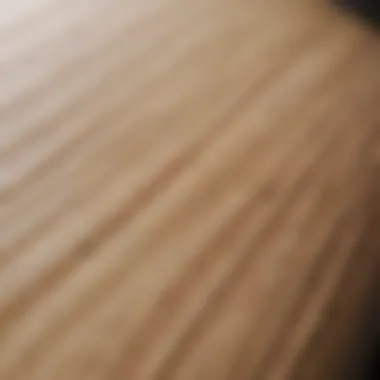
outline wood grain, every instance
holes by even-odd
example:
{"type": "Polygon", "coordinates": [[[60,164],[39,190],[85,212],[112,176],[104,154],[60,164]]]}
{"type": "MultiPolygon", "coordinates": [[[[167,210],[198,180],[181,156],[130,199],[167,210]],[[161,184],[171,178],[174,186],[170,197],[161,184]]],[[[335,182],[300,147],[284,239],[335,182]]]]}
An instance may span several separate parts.
{"type": "Polygon", "coordinates": [[[350,360],[360,346],[358,336],[368,326],[367,313],[376,290],[377,242],[378,146],[380,75],[380,43],[377,34],[320,0],[14,0],[0,3],[0,378],[4,380],[285,380],[338,379],[351,368],[350,360]]]}

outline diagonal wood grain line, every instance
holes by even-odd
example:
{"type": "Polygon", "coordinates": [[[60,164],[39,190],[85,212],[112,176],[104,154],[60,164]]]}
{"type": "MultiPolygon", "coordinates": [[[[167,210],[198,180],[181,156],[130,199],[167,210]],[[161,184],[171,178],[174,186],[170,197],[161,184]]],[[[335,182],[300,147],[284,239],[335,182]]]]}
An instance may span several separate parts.
{"type": "MultiPolygon", "coordinates": [[[[153,334],[146,332],[150,330],[147,330],[148,326],[147,326],[141,330],[140,334],[137,334],[137,336],[142,336],[144,330],[146,336],[149,336],[149,340],[153,338],[153,334]]],[[[276,175],[271,175],[271,173],[267,168],[268,179],[272,177],[276,178],[276,175]]],[[[293,164],[294,162],[294,157],[290,156],[287,162],[293,164]]],[[[166,307],[162,306],[158,311],[165,313],[166,307]]],[[[288,171],[281,166],[276,170],[282,171],[280,170],[288,171]]],[[[244,212],[248,213],[249,216],[250,211],[249,209],[245,208],[244,212]]],[[[169,296],[168,294],[168,299],[170,299],[172,303],[173,301],[173,296],[169,296]]],[[[194,271],[191,276],[190,274],[188,278],[195,275],[196,271],[194,271]]],[[[278,135],[280,142],[283,137],[280,134],[279,137],[278,135]]],[[[230,226],[226,229],[226,231],[231,230],[230,226]]],[[[162,324],[160,328],[160,333],[162,333],[162,324]]],[[[209,251],[207,250],[213,251],[213,250],[209,249],[205,249],[205,251],[209,251]]],[[[200,267],[199,269],[198,267],[198,277],[199,275],[200,267]]],[[[304,144],[302,140],[301,139],[302,143],[301,146],[305,145],[304,144]]],[[[224,232],[220,235],[222,236],[226,233],[224,232]]],[[[154,328],[154,326],[150,324],[151,328],[154,328]]],[[[339,137],[339,134],[337,134],[336,137],[339,137]]],[[[170,325],[169,321],[166,322],[170,325]]],[[[306,132],[304,131],[300,131],[304,133],[306,132]]],[[[280,151],[279,147],[278,149],[277,147],[278,151],[280,151]]],[[[140,345],[141,348],[144,345],[140,345]]],[[[133,363],[133,360],[131,360],[131,363],[133,363]]],[[[174,288],[178,287],[176,285],[174,288]]],[[[284,165],[286,165],[285,162],[284,165]]],[[[248,160],[251,161],[253,160],[248,160]]],[[[128,357],[130,356],[129,354],[128,357]]]]}
{"type": "MultiPolygon", "coordinates": [[[[232,292],[233,291],[230,283],[228,287],[224,287],[220,284],[218,284],[218,291],[222,291],[222,289],[228,289],[228,291],[232,292]]],[[[200,329],[197,325],[197,329],[196,327],[193,332],[189,333],[189,336],[191,336],[191,339],[194,340],[196,339],[195,330],[199,330],[200,329]]],[[[166,373],[160,377],[158,378],[166,379],[171,377],[166,373]]],[[[212,317],[209,311],[208,313],[206,308],[205,313],[210,320],[212,317]]],[[[176,353],[177,354],[179,355],[180,350],[177,350],[176,353]]],[[[246,268],[246,266],[241,266],[241,268],[246,268]]],[[[312,213],[310,216],[311,220],[312,218],[312,213]]],[[[171,369],[173,369],[173,366],[170,366],[171,369]]],[[[239,278],[240,278],[240,276],[236,277],[239,278]]],[[[236,298],[236,294],[235,292],[235,296],[236,298]]],[[[256,338],[254,339],[257,339],[257,335],[256,338]]]]}
{"type": "MultiPolygon", "coordinates": [[[[74,257],[74,260],[67,261],[71,268],[73,266],[71,265],[76,265],[78,261],[78,253],[82,251],[84,255],[87,252],[91,252],[91,248],[85,249],[82,248],[86,245],[81,245],[77,246],[75,251],[72,253],[72,257],[74,257]]],[[[50,270],[48,279],[53,278],[56,282],[56,274],[50,270]]],[[[63,263],[60,262],[58,267],[61,272],[61,274],[64,269],[63,263]]],[[[91,235],[92,236],[97,236],[97,241],[101,241],[102,239],[99,233],[91,235]]],[[[10,274],[13,273],[8,271],[8,277],[12,279],[13,276],[10,274]]],[[[214,131],[218,134],[220,134],[220,128],[218,127],[219,128],[214,131]]],[[[161,170],[160,175],[160,179],[165,178],[163,177],[163,173],[161,170]]],[[[168,172],[172,172],[173,168],[169,166],[168,171],[168,172]]],[[[111,225],[112,226],[108,227],[114,231],[116,229],[111,225]]],[[[133,200],[132,204],[136,205],[138,202],[133,200]]],[[[9,288],[9,285],[3,285],[3,288],[9,288]]],[[[202,143],[205,147],[205,141],[206,141],[207,144],[207,139],[202,143]]],[[[185,157],[182,152],[182,159],[186,158],[185,157]]],[[[37,285],[37,289],[38,288],[42,287],[38,284],[37,285]]],[[[179,163],[180,167],[184,164],[179,163]]],[[[35,257],[32,256],[32,259],[35,260],[35,257]]],[[[24,289],[27,289],[30,291],[30,287],[24,289]]],[[[10,307],[8,306],[7,306],[8,310],[13,310],[8,308],[10,307]]],[[[271,77],[273,81],[273,73],[271,77]]],[[[125,208],[120,208],[121,211],[125,208]]],[[[149,192],[148,197],[150,197],[150,193],[149,192]]],[[[126,219],[124,216],[122,220],[126,219]]],[[[94,245],[96,245],[96,241],[95,240],[94,245]]],[[[88,243],[84,243],[82,244],[86,244],[88,243]]],[[[140,195],[142,194],[141,192],[140,195]]]]}
{"type": "MultiPolygon", "coordinates": [[[[152,133],[149,135],[152,135],[153,131],[152,133]]],[[[142,143],[138,144],[141,145],[141,144],[142,143]]],[[[63,157],[65,157],[64,155],[63,157]]],[[[48,165],[47,167],[49,167],[48,165]]],[[[157,132],[158,132],[158,131],[157,130],[157,132]]],[[[153,134],[153,136],[154,136],[154,135],[153,134]]],[[[84,135],[84,137],[85,137],[85,136],[84,135]]],[[[120,135],[120,137],[121,137],[121,136],[120,135]]],[[[122,142],[122,139],[121,140],[122,142]]],[[[29,187],[28,186],[28,188],[29,188],[29,187]]],[[[12,193],[13,195],[13,192],[12,193]]],[[[12,209],[13,211],[13,208],[12,209]]]]}
{"type": "Polygon", "coordinates": [[[348,357],[365,322],[362,307],[375,288],[379,262],[376,252],[377,197],[380,79],[380,38],[353,18],[346,17],[325,1],[313,0],[93,0],[16,0],[9,5],[0,1],[0,238],[0,378],[6,380],[119,380],[251,380],[338,380],[353,367],[348,357]]]}
{"type": "MultiPolygon", "coordinates": [[[[326,286],[326,277],[321,276],[326,267],[325,261],[330,253],[335,248],[330,248],[330,244],[340,244],[339,235],[330,234],[332,241],[326,241],[327,247],[322,250],[327,254],[319,256],[315,267],[323,265],[319,270],[314,269],[314,265],[307,273],[308,278],[302,281],[304,285],[304,292],[296,296],[300,299],[292,305],[293,309],[287,320],[288,322],[283,323],[284,328],[282,334],[272,330],[273,338],[278,342],[277,347],[275,343],[270,343],[271,350],[268,358],[263,359],[263,363],[268,362],[267,366],[263,365],[263,370],[268,370],[272,365],[273,361],[277,360],[274,354],[280,350],[283,352],[290,352],[288,344],[286,350],[283,346],[291,341],[295,331],[290,331],[288,327],[297,316],[307,314],[301,309],[307,307],[307,303],[310,293],[310,289],[306,285],[309,283],[316,285],[314,281],[321,282],[323,286],[326,286]]],[[[366,225],[365,219],[359,217],[355,209],[351,210],[349,206],[347,213],[349,216],[354,210],[354,217],[347,219],[347,216],[344,212],[340,223],[334,227],[346,234],[346,230],[350,231],[350,228],[344,228],[346,223],[357,223],[360,229],[364,229],[363,224],[366,225]],[[338,225],[343,223],[343,227],[338,225]]],[[[254,337],[252,333],[247,339],[248,346],[241,350],[241,354],[238,355],[239,359],[239,364],[236,365],[236,369],[231,372],[237,374],[244,366],[244,361],[252,369],[255,365],[245,354],[246,359],[244,359],[244,353],[248,353],[252,351],[252,349],[248,347],[253,347],[254,337]]],[[[364,142],[363,146],[356,155],[359,160],[362,153],[371,148],[372,140],[367,138],[364,142]]],[[[369,125],[372,125],[373,115],[369,112],[365,112],[369,125]]],[[[376,103],[372,104],[365,102],[363,105],[369,110],[376,105],[376,103]]],[[[364,214],[367,209],[366,204],[363,204],[363,210],[360,210],[360,214],[364,214]]],[[[360,95],[362,94],[356,94],[358,101],[366,98],[360,95]]],[[[352,140],[357,146],[361,147],[356,138],[352,140]]],[[[257,370],[257,374],[261,376],[263,375],[262,371],[257,370]]],[[[347,249],[346,245],[343,247],[343,254],[347,249]]],[[[354,233],[353,238],[360,240],[354,233]]],[[[253,370],[251,369],[245,372],[249,373],[253,370]]],[[[360,194],[357,198],[360,203],[360,194]]],[[[352,242],[350,246],[356,246],[352,242]]],[[[310,215],[311,220],[314,218],[310,215]]],[[[356,122],[354,119],[352,122],[356,122]]],[[[362,235],[358,233],[357,235],[362,235]]]]}
{"type": "MultiPolygon", "coordinates": [[[[12,310],[13,309],[8,306],[10,305],[7,306],[8,312],[12,310]]],[[[60,269],[62,269],[62,263],[60,263],[60,269]]],[[[30,295],[28,295],[29,300],[30,299],[30,295]]],[[[56,282],[56,277],[55,280],[56,282]]],[[[281,137],[280,135],[279,137],[281,137]]]]}

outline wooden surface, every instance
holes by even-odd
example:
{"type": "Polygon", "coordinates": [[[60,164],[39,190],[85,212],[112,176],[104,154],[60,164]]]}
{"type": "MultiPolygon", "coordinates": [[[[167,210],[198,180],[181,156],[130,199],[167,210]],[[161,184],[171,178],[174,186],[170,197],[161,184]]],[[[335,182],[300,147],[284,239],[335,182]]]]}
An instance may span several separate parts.
{"type": "Polygon", "coordinates": [[[302,380],[339,379],[351,365],[350,357],[360,345],[356,338],[366,322],[367,306],[374,291],[377,260],[376,217],[378,137],[380,97],[380,42],[375,33],[318,0],[14,0],[0,3],[0,378],[4,380],[302,380]]]}

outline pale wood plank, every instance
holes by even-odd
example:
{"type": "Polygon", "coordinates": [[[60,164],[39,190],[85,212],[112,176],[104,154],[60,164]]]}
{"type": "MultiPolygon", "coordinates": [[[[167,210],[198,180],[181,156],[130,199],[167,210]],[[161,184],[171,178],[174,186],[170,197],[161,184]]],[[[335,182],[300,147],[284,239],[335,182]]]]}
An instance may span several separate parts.
{"type": "Polygon", "coordinates": [[[6,380],[118,380],[226,380],[335,379],[342,375],[356,346],[354,339],[365,323],[367,305],[376,287],[377,243],[376,232],[377,160],[380,78],[380,43],[376,34],[322,2],[294,0],[154,0],[18,0],[11,3],[0,2],[0,250],[0,378],[6,380]]]}

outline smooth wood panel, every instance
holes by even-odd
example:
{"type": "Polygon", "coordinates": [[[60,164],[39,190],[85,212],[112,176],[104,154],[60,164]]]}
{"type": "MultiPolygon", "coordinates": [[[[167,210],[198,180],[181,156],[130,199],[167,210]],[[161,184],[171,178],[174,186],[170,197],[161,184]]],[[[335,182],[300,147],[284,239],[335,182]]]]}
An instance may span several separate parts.
{"type": "Polygon", "coordinates": [[[16,0],[0,3],[0,378],[4,380],[303,380],[338,379],[353,366],[350,360],[360,347],[357,338],[366,328],[370,301],[377,290],[377,178],[380,77],[380,40],[373,31],[324,2],[308,0],[16,0]]]}

